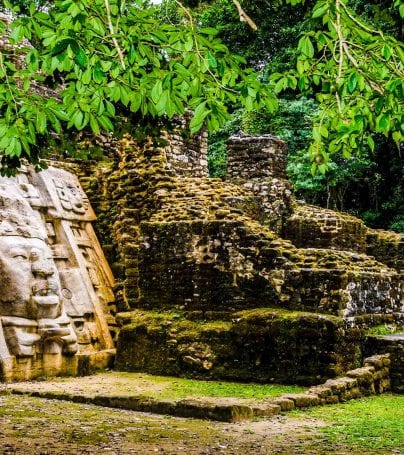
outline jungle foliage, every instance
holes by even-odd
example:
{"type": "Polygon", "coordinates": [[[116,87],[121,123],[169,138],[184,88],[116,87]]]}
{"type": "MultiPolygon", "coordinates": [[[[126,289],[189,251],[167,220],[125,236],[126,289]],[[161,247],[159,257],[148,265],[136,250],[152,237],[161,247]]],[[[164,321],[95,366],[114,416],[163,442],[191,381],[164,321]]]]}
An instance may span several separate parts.
{"type": "MultiPolygon", "coordinates": [[[[23,157],[40,166],[42,137],[53,133],[58,134],[67,129],[90,130],[96,135],[101,131],[112,131],[121,115],[137,114],[141,118],[171,118],[184,113],[187,107],[193,109],[193,117],[190,124],[191,132],[197,132],[205,123],[210,130],[219,129],[228,119],[228,104],[240,103],[248,110],[263,106],[272,111],[276,106],[275,96],[259,81],[256,72],[246,67],[244,58],[230,53],[213,28],[203,28],[194,24],[190,15],[187,23],[172,24],[161,22],[156,15],[156,8],[148,8],[142,0],[127,2],[119,0],[57,0],[46,7],[34,1],[26,1],[21,12],[19,5],[15,5],[8,38],[12,46],[0,54],[0,149],[2,153],[2,174],[13,172],[23,157]],[[43,96],[34,89],[39,85],[49,85],[54,91],[53,96],[43,96]]],[[[0,20],[0,35],[7,36],[7,25],[0,20]]],[[[10,10],[12,6],[7,2],[2,3],[10,10]]]]}
{"type": "MultiPolygon", "coordinates": [[[[289,177],[293,182],[298,196],[309,202],[349,212],[362,217],[372,227],[388,228],[400,231],[404,231],[404,197],[402,155],[399,133],[395,133],[396,140],[376,126],[384,114],[376,112],[387,93],[380,98],[378,107],[370,101],[371,97],[378,97],[377,90],[368,100],[351,85],[352,94],[348,88],[349,77],[345,78],[345,88],[326,95],[326,101],[335,100],[328,113],[324,101],[324,83],[304,89],[302,93],[293,89],[286,80],[288,76],[295,77],[297,64],[304,65],[298,47],[303,47],[302,36],[307,36],[313,46],[313,57],[316,52],[312,35],[319,12],[311,13],[312,2],[299,9],[284,4],[276,7],[265,2],[256,1],[245,3],[247,10],[262,28],[257,34],[251,37],[245,25],[237,26],[238,17],[231,10],[229,0],[225,8],[222,2],[217,2],[209,8],[201,10],[202,24],[217,27],[230,50],[234,48],[248,59],[250,64],[260,66],[263,80],[272,83],[275,75],[276,84],[288,86],[280,91],[279,109],[274,115],[263,110],[246,113],[241,110],[235,112],[232,120],[223,130],[211,136],[210,151],[210,168],[213,175],[224,177],[225,171],[227,134],[241,129],[252,134],[271,133],[279,136],[289,143],[289,177]],[[346,126],[334,128],[331,124],[336,125],[341,119],[337,106],[338,96],[346,109],[348,104],[355,105],[356,114],[345,120],[346,126]],[[375,128],[369,127],[365,104],[371,111],[375,128]],[[318,155],[313,137],[320,140],[322,152],[318,155]],[[359,129],[355,127],[355,121],[362,123],[359,129]],[[275,30],[270,24],[276,24],[275,30]]],[[[402,36],[402,24],[399,5],[386,1],[351,0],[348,4],[360,22],[364,21],[373,29],[381,30],[380,34],[390,34],[398,42],[402,36]]],[[[391,94],[386,97],[394,104],[391,111],[386,107],[385,114],[395,112],[397,122],[402,123],[402,96],[401,89],[396,93],[398,100],[391,94]]],[[[402,56],[396,67],[402,71],[402,56]]],[[[327,20],[322,20],[324,27],[329,27],[327,20]]],[[[359,74],[354,66],[351,74],[359,74]]],[[[381,58],[379,65],[381,70],[384,64],[381,58]]],[[[352,85],[356,76],[352,76],[352,85]]]]}
{"type": "Polygon", "coordinates": [[[165,0],[159,7],[142,0],[55,0],[2,0],[2,10],[11,13],[11,24],[0,21],[0,32],[12,45],[2,47],[0,58],[0,145],[2,174],[12,174],[24,158],[41,167],[45,141],[71,131],[87,131],[91,134],[114,130],[119,134],[120,127],[133,123],[140,125],[163,124],[189,108],[194,112],[190,127],[193,134],[205,126],[213,133],[210,165],[216,175],[223,174],[225,167],[224,141],[227,134],[241,128],[251,132],[263,131],[281,135],[290,143],[290,173],[299,192],[309,200],[364,214],[376,224],[400,226],[399,208],[403,190],[396,181],[402,132],[404,50],[401,42],[404,2],[400,0],[273,0],[236,1],[232,0],[189,1],[165,0]],[[375,195],[367,207],[348,203],[348,195],[360,181],[370,188],[352,199],[375,195]],[[257,31],[239,18],[255,20],[257,31]],[[50,95],[46,97],[38,87],[48,87],[50,95]],[[278,115],[273,114],[278,105],[276,94],[280,98],[278,115]],[[381,185],[387,175],[391,185],[381,185]],[[385,160],[387,152],[389,165],[387,170],[385,160]]]}

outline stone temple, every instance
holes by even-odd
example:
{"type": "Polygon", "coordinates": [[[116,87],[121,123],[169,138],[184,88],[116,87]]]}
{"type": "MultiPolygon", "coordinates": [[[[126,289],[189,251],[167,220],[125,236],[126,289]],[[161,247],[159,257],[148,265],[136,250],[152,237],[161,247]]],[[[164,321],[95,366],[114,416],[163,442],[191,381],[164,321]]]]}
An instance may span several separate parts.
{"type": "Polygon", "coordinates": [[[267,382],[271,381],[316,383],[360,365],[366,348],[366,333],[370,326],[401,321],[402,309],[400,270],[403,264],[403,237],[398,234],[368,229],[360,220],[345,214],[297,203],[285,174],[286,148],[283,142],[271,136],[255,137],[242,135],[231,138],[228,145],[229,159],[227,181],[208,178],[206,137],[189,138],[180,133],[137,144],[128,137],[111,145],[115,157],[103,168],[93,169],[81,178],[99,216],[98,230],[104,233],[105,249],[116,277],[117,321],[119,328],[115,368],[123,370],[204,378],[267,382]]]}
{"type": "Polygon", "coordinates": [[[228,180],[208,178],[206,136],[187,137],[179,131],[137,143],[128,136],[120,140],[105,138],[100,141],[106,158],[102,163],[54,161],[51,168],[36,174],[28,168],[13,179],[0,180],[0,249],[3,284],[0,299],[0,380],[18,380],[60,374],[84,374],[111,365],[116,344],[115,369],[210,379],[316,384],[360,365],[367,348],[367,329],[384,323],[401,323],[403,310],[401,292],[404,239],[399,234],[368,229],[362,221],[348,215],[298,203],[285,174],[286,148],[283,142],[272,136],[253,137],[241,134],[229,139],[228,180]],[[99,235],[100,245],[91,226],[99,235]]]}

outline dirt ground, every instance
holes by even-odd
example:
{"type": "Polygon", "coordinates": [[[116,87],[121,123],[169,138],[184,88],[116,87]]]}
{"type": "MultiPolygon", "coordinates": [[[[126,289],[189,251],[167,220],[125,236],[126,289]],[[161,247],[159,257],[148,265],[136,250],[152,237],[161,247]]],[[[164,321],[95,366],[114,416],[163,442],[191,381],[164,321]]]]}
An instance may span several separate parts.
{"type": "Polygon", "coordinates": [[[321,436],[320,427],[325,425],[322,421],[301,417],[275,416],[270,419],[233,424],[179,418],[105,408],[97,406],[6,394],[0,397],[0,453],[7,455],[15,454],[36,455],[104,454],[109,455],[138,454],[147,455],[156,453],[169,454],[235,454],[239,455],[260,454],[354,454],[349,448],[332,446],[321,436]]]}

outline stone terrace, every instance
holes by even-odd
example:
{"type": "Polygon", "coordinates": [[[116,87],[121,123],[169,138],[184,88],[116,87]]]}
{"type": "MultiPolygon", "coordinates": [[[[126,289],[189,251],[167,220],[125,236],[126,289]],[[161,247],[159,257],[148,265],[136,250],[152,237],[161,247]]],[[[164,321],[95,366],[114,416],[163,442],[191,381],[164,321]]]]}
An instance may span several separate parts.
{"type": "Polygon", "coordinates": [[[240,135],[229,140],[229,180],[209,179],[205,175],[206,143],[202,136],[197,144],[175,133],[175,140],[166,142],[150,141],[140,144],[127,137],[118,142],[118,156],[110,166],[85,179],[86,189],[99,215],[99,229],[110,243],[105,250],[115,252],[113,268],[118,279],[117,294],[118,320],[121,326],[118,342],[117,365],[118,369],[208,378],[313,383],[338,375],[360,364],[366,327],[396,320],[401,314],[399,270],[402,244],[401,235],[368,230],[361,221],[347,215],[295,203],[284,169],[286,149],[282,142],[271,136],[256,138],[240,135]],[[390,268],[379,261],[388,261],[390,268]]]}

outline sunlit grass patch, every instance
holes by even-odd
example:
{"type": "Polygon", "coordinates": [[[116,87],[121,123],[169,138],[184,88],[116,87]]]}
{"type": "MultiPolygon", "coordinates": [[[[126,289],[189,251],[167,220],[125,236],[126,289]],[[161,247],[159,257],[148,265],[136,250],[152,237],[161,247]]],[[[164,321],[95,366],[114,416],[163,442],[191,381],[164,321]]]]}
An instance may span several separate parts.
{"type": "Polygon", "coordinates": [[[294,415],[298,414],[321,419],[326,422],[326,426],[320,428],[319,430],[326,443],[349,447],[356,451],[365,450],[397,450],[399,454],[404,447],[404,396],[394,395],[381,395],[348,402],[343,404],[313,408],[308,410],[303,413],[295,411],[294,415]]]}

